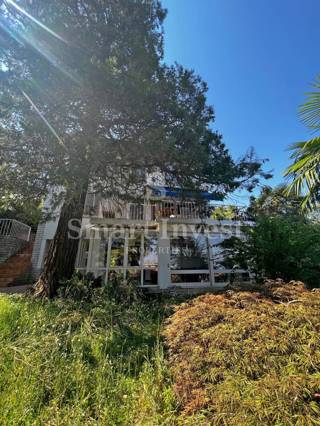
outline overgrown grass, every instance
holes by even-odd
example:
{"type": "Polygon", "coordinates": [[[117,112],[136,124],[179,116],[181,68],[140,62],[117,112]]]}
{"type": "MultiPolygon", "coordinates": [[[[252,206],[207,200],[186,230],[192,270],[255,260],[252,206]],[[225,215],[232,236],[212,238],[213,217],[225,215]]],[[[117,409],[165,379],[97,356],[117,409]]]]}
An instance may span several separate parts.
{"type": "Polygon", "coordinates": [[[164,303],[146,303],[138,302],[126,307],[116,302],[99,298],[96,303],[77,304],[60,300],[52,302],[34,300],[23,297],[0,296],[0,424],[7,425],[124,425],[172,424],[176,408],[176,404],[163,357],[162,345],[159,340],[159,329],[166,307],[164,303]]]}
{"type": "Polygon", "coordinates": [[[103,295],[103,289],[94,289],[89,297],[86,291],[79,302],[59,298],[51,302],[19,296],[0,296],[0,425],[57,425],[61,426],[104,425],[229,425],[253,426],[278,425],[319,425],[320,414],[320,292],[311,293],[299,286],[272,284],[262,293],[232,291],[219,295],[206,295],[195,298],[176,307],[176,312],[172,315],[172,301],[154,300],[116,301],[103,295]],[[160,337],[162,332],[166,340],[166,353],[160,337]]]}

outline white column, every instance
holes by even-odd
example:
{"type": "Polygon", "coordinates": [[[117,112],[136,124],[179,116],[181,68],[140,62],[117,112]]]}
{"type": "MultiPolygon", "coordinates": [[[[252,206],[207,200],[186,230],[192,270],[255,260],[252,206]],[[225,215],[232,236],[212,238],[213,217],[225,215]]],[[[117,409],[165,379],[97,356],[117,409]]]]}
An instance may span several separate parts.
{"type": "MultiPolygon", "coordinates": [[[[95,274],[95,276],[98,271],[99,266],[100,246],[100,242],[101,238],[100,234],[98,230],[92,230],[90,234],[89,248],[88,255],[87,272],[91,272],[95,274]]],[[[103,267],[103,265],[100,266],[103,267]]]]}
{"type": "Polygon", "coordinates": [[[167,288],[171,285],[170,262],[170,240],[167,234],[167,220],[160,223],[159,231],[158,258],[158,283],[159,287],[163,289],[167,288]]]}
{"type": "Polygon", "coordinates": [[[208,233],[206,233],[206,238],[208,250],[208,255],[209,271],[210,281],[210,285],[213,286],[215,285],[215,273],[214,275],[215,270],[215,266],[214,261],[215,261],[214,257],[215,255],[214,248],[214,244],[210,244],[210,239],[208,233]]]}

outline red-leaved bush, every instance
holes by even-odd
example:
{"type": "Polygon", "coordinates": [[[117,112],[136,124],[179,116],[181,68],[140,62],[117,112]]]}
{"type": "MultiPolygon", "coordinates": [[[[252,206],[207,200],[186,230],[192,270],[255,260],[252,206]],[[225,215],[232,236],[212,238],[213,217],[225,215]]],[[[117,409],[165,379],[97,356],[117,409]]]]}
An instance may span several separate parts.
{"type": "Polygon", "coordinates": [[[174,314],[168,320],[163,334],[169,353],[169,363],[175,384],[174,389],[181,406],[181,410],[185,424],[257,425],[290,424],[309,425],[318,424],[320,416],[320,408],[318,395],[320,390],[320,291],[310,292],[299,282],[284,283],[278,280],[266,282],[260,291],[241,291],[229,290],[224,294],[217,295],[209,294],[198,297],[177,307],[174,314]]]}

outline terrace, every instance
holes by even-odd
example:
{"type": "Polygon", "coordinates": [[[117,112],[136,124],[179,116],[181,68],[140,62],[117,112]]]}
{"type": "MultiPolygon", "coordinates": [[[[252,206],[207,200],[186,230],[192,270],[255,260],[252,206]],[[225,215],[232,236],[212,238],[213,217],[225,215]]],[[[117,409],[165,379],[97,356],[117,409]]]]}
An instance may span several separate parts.
{"type": "Polygon", "coordinates": [[[156,221],[160,219],[185,220],[200,220],[207,219],[241,221],[250,219],[243,208],[227,205],[221,205],[198,201],[188,201],[171,199],[169,200],[157,200],[155,201],[149,200],[143,203],[122,203],[111,200],[106,200],[95,194],[88,194],[85,206],[84,215],[94,218],[105,219],[112,219],[134,221],[156,221]]]}

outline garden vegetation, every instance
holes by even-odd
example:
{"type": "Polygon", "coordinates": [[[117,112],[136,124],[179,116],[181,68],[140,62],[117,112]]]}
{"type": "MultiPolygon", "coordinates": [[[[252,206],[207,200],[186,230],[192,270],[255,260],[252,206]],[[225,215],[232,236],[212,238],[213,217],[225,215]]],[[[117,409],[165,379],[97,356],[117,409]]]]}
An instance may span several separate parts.
{"type": "Polygon", "coordinates": [[[165,303],[154,303],[132,302],[129,306],[107,298],[103,290],[97,288],[91,301],[73,302],[69,299],[58,298],[52,302],[37,300],[28,297],[8,296],[0,296],[0,425],[60,425],[64,426],[162,424],[166,421],[170,423],[176,408],[176,404],[163,357],[162,347],[159,342],[159,329],[166,307],[165,303]]]}
{"type": "Polygon", "coordinates": [[[320,286],[320,267],[319,263],[320,249],[320,226],[319,221],[311,221],[303,217],[291,216],[260,216],[256,218],[255,226],[244,227],[244,234],[246,238],[242,239],[234,237],[225,240],[223,244],[225,255],[224,265],[231,268],[237,265],[254,273],[256,278],[261,281],[266,278],[276,279],[280,278],[286,281],[295,280],[301,280],[311,288],[320,286]]]}
{"type": "Polygon", "coordinates": [[[173,316],[168,320],[164,333],[169,350],[169,366],[174,379],[174,390],[181,405],[183,425],[241,425],[245,426],[268,425],[318,425],[320,416],[320,319],[319,315],[320,301],[320,293],[307,291],[301,283],[291,283],[285,287],[281,281],[271,283],[264,287],[264,292],[238,292],[230,291],[223,295],[205,295],[178,306],[173,316]]]}
{"type": "Polygon", "coordinates": [[[113,293],[112,288],[97,288],[75,277],[70,285],[65,286],[63,296],[50,301],[35,299],[28,296],[0,296],[0,424],[11,425],[207,425],[316,425],[320,415],[319,395],[320,389],[320,293],[308,291],[299,283],[284,284],[278,282],[259,287],[259,291],[242,292],[234,289],[219,295],[205,295],[180,303],[173,314],[173,303],[179,303],[167,298],[145,300],[131,291],[113,293]]]}

